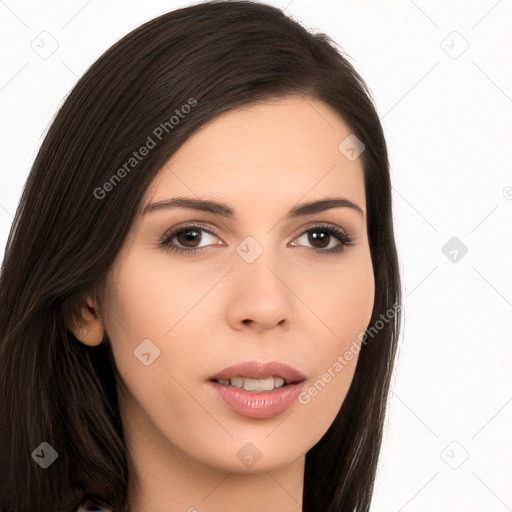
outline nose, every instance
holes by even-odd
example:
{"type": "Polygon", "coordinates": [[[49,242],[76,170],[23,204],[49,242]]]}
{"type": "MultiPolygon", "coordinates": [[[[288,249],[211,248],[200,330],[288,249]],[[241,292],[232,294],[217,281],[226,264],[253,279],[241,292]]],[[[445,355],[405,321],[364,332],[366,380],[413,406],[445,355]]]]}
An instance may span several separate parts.
{"type": "Polygon", "coordinates": [[[254,262],[248,263],[242,260],[237,261],[231,273],[230,282],[229,298],[226,302],[226,316],[231,327],[237,330],[250,329],[256,332],[268,330],[278,327],[283,330],[288,330],[292,324],[294,313],[294,295],[287,281],[287,272],[277,263],[277,258],[272,256],[269,251],[264,251],[254,262]]]}

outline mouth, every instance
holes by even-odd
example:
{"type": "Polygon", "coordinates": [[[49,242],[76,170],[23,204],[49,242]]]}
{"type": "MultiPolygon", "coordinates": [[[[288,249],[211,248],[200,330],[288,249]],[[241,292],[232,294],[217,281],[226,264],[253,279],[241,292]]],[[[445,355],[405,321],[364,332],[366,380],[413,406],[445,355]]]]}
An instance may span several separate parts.
{"type": "Polygon", "coordinates": [[[305,380],[305,376],[297,369],[286,364],[276,361],[267,362],[255,361],[249,361],[229,366],[209,379],[209,380],[224,386],[229,386],[252,392],[259,392],[270,391],[295,384],[299,384],[305,380]]]}
{"type": "Polygon", "coordinates": [[[241,388],[247,391],[256,392],[271,391],[275,389],[279,389],[285,386],[299,383],[303,381],[290,381],[278,376],[270,376],[262,379],[258,379],[239,376],[236,376],[229,379],[210,379],[210,381],[226,386],[231,386],[237,388],[241,388]]]}
{"type": "Polygon", "coordinates": [[[249,361],[230,366],[209,378],[208,382],[215,396],[221,399],[228,408],[237,415],[259,420],[268,419],[278,416],[288,410],[295,403],[305,384],[306,376],[294,367],[275,361],[268,362],[256,361],[249,361]]]}

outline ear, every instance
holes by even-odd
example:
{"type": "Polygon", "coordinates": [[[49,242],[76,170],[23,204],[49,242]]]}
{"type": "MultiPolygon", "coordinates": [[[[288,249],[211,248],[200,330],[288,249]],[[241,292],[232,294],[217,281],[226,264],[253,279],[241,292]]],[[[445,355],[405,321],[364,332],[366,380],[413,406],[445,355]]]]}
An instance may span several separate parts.
{"type": "Polygon", "coordinates": [[[105,334],[103,323],[98,313],[98,304],[90,297],[85,297],[85,303],[78,308],[77,315],[69,323],[68,329],[81,342],[89,346],[96,346],[102,343],[105,334]]]}

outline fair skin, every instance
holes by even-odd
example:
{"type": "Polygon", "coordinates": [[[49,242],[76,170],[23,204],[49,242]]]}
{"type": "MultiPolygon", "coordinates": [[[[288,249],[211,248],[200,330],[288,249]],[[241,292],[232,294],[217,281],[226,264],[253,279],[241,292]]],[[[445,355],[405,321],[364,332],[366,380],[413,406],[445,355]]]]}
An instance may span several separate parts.
{"type": "MultiPolygon", "coordinates": [[[[227,203],[235,212],[235,218],[184,208],[163,208],[137,217],[107,279],[107,293],[101,305],[88,295],[76,336],[90,347],[101,343],[106,333],[112,345],[116,364],[129,392],[118,396],[130,460],[130,496],[132,512],[152,511],[227,512],[296,512],[301,511],[305,453],[317,443],[331,425],[349,389],[358,354],[307,403],[296,401],[284,413],[265,419],[248,418],[232,411],[207,387],[207,379],[230,364],[248,360],[280,360],[298,369],[306,375],[305,391],[315,384],[370,322],[374,296],[374,278],[366,227],[366,202],[361,157],[350,162],[337,147],[352,131],[331,107],[314,99],[293,96],[243,107],[223,114],[190,138],[161,170],[146,193],[142,206],[176,197],[203,198],[227,203]],[[288,210],[308,202],[334,197],[348,199],[363,209],[340,207],[287,219],[288,210]],[[172,245],[180,247],[206,247],[196,253],[175,253],[158,244],[169,230],[186,222],[203,228],[186,246],[186,235],[175,236],[172,245]],[[343,245],[332,235],[317,243],[306,231],[320,223],[337,227],[352,237],[352,245],[342,247],[342,251],[318,254],[315,249],[326,251],[343,245]],[[264,250],[251,264],[237,254],[236,247],[250,235],[264,250]],[[160,350],[160,355],[146,367],[133,352],[147,338],[160,350]],[[243,464],[236,453],[250,441],[262,456],[252,468],[243,464]]],[[[325,227],[312,232],[325,234],[325,227]]]]}

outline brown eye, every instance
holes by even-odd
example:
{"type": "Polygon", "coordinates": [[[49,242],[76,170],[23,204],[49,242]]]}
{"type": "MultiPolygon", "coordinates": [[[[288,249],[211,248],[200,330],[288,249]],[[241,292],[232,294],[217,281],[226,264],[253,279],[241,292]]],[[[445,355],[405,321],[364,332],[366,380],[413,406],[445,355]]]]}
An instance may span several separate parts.
{"type": "Polygon", "coordinates": [[[163,246],[170,251],[181,253],[190,253],[205,249],[211,245],[220,245],[219,242],[207,244],[200,246],[201,242],[206,241],[210,238],[217,238],[217,236],[212,232],[200,226],[194,225],[188,226],[181,226],[166,234],[163,240],[159,245],[163,246]]]}
{"type": "Polygon", "coordinates": [[[312,244],[316,248],[320,249],[324,249],[328,246],[331,239],[331,235],[325,231],[316,231],[308,233],[308,242],[312,244]]]}
{"type": "MultiPolygon", "coordinates": [[[[352,244],[353,242],[350,236],[340,229],[329,224],[328,226],[316,226],[307,230],[297,240],[306,237],[306,242],[310,244],[315,251],[319,253],[330,254],[338,253],[344,250],[344,247],[352,244]]],[[[291,243],[295,246],[303,244],[291,243]]]]}
{"type": "Polygon", "coordinates": [[[194,249],[196,243],[200,241],[200,235],[201,231],[191,228],[187,228],[187,229],[180,231],[175,237],[179,244],[188,247],[193,247],[194,249]]]}

